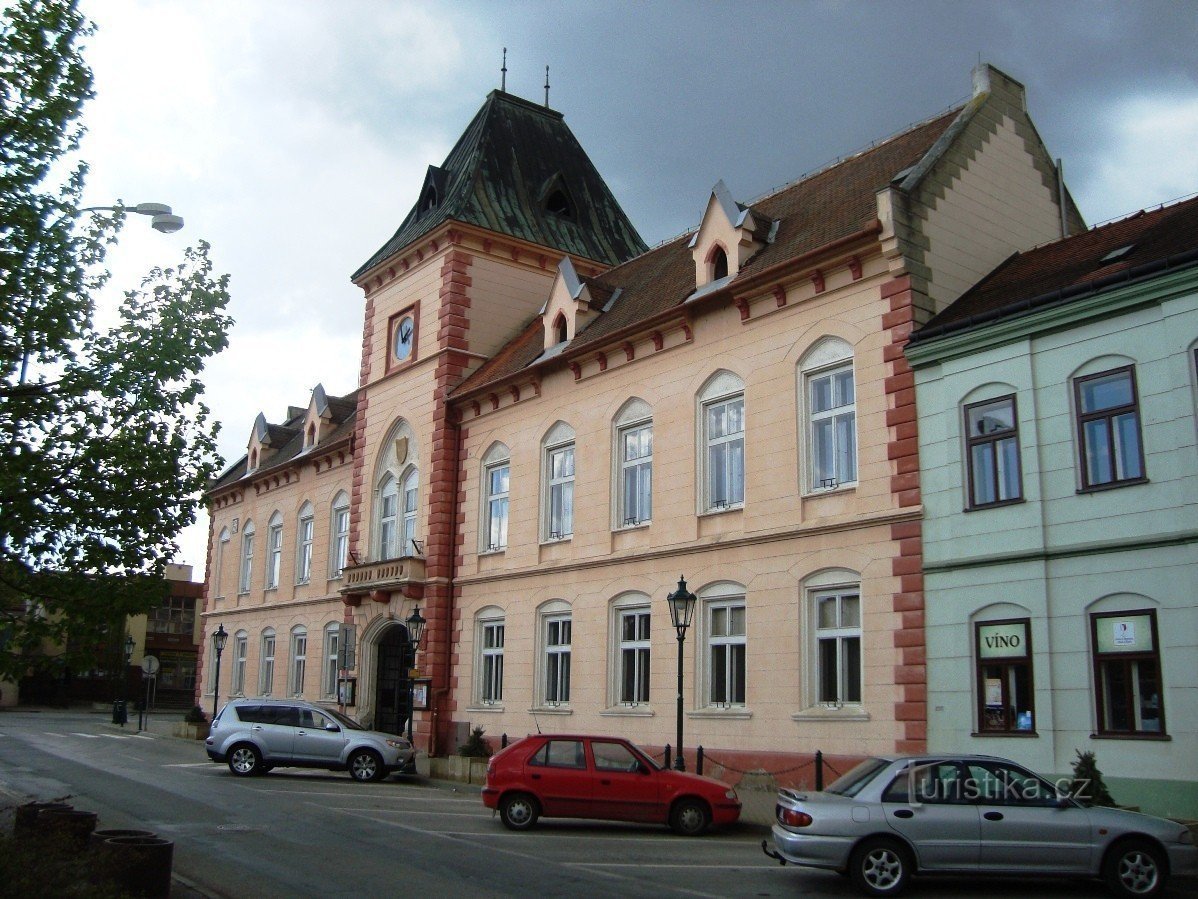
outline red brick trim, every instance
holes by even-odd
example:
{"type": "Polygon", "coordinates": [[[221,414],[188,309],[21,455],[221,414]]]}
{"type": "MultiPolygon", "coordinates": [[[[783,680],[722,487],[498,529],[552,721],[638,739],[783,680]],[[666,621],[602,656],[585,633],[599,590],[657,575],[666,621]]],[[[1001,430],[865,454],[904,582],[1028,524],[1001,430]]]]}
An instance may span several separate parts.
{"type": "MultiPolygon", "coordinates": [[[[890,572],[899,579],[900,590],[892,595],[892,609],[900,619],[891,639],[900,657],[893,674],[898,693],[895,700],[894,714],[901,727],[901,734],[894,747],[898,752],[924,752],[927,744],[927,697],[926,636],[924,622],[925,598],[923,588],[922,523],[917,521],[891,525],[890,539],[896,545],[890,572]]],[[[915,506],[921,503],[914,376],[902,352],[911,332],[915,314],[915,304],[909,275],[882,284],[881,298],[888,301],[889,311],[883,314],[882,325],[890,337],[882,355],[888,371],[883,383],[887,399],[886,423],[890,431],[886,457],[893,463],[890,490],[899,507],[915,506]]]]}
{"type": "Polygon", "coordinates": [[[349,547],[362,558],[363,529],[362,525],[365,473],[365,436],[369,401],[365,387],[369,383],[371,374],[371,359],[375,313],[375,299],[368,296],[365,304],[359,380],[359,388],[353,442],[354,449],[351,482],[349,547]]]}

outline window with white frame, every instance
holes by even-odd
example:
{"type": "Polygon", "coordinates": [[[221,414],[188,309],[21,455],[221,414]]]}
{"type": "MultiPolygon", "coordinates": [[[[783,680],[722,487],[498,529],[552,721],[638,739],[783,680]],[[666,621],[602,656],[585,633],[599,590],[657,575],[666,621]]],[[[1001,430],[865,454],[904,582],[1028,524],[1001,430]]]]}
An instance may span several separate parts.
{"type": "Polygon", "coordinates": [[[549,541],[569,538],[573,532],[573,515],[575,468],[574,430],[560,421],[550,431],[543,442],[544,495],[543,529],[543,539],[549,541]]]}
{"type": "Polygon", "coordinates": [[[706,644],[707,704],[716,707],[744,706],[746,701],[746,604],[743,596],[705,600],[704,605],[706,644]]]}
{"type": "Polygon", "coordinates": [[[306,671],[307,647],[307,630],[301,626],[296,626],[291,633],[291,661],[288,680],[288,694],[294,696],[302,696],[306,671]]]}
{"type": "Polygon", "coordinates": [[[270,696],[273,692],[275,669],[276,639],[275,630],[268,628],[263,631],[261,641],[258,691],[261,696],[270,696]]]}
{"type": "Polygon", "coordinates": [[[224,598],[224,567],[226,560],[228,546],[231,540],[229,528],[222,528],[218,538],[213,569],[213,576],[214,594],[216,598],[224,598]]]}
{"type": "Polygon", "coordinates": [[[571,660],[572,616],[568,606],[562,602],[554,602],[545,607],[540,616],[541,666],[542,672],[541,705],[553,707],[569,704],[571,692],[571,660]]]}
{"type": "Polygon", "coordinates": [[[296,578],[297,584],[308,584],[311,579],[314,529],[314,519],[313,508],[309,502],[305,502],[301,508],[298,521],[298,539],[296,571],[296,578]]]}
{"type": "Polygon", "coordinates": [[[331,519],[331,532],[332,542],[330,556],[331,563],[330,572],[332,578],[340,578],[348,560],[350,518],[349,499],[347,494],[340,492],[333,501],[331,519]]]}
{"type": "Polygon", "coordinates": [[[255,529],[252,521],[247,520],[242,531],[239,583],[238,592],[242,594],[248,593],[250,589],[253,562],[255,529]]]}
{"type": "Polygon", "coordinates": [[[231,693],[235,695],[243,695],[245,691],[245,680],[248,650],[248,634],[244,631],[239,631],[234,635],[233,658],[233,665],[231,679],[231,693]]]}
{"type": "Polygon", "coordinates": [[[499,609],[488,609],[480,612],[476,629],[478,648],[476,697],[482,705],[498,705],[503,699],[504,646],[505,640],[505,621],[499,609]]]}
{"type": "Polygon", "coordinates": [[[278,587],[281,569],[282,547],[283,541],[283,523],[281,513],[275,512],[270,519],[268,527],[268,536],[266,578],[265,585],[267,589],[274,589],[278,587]]]}
{"type": "Polygon", "coordinates": [[[419,477],[417,469],[413,468],[404,477],[401,490],[403,511],[401,540],[398,549],[398,555],[417,555],[416,539],[417,535],[418,495],[419,477]]]}
{"type": "Polygon", "coordinates": [[[322,679],[322,695],[326,698],[336,699],[339,676],[339,624],[335,622],[327,625],[325,629],[324,650],[324,675],[322,679]]]}
{"type": "Polygon", "coordinates": [[[1145,477],[1139,408],[1134,365],[1077,378],[1074,382],[1083,490],[1143,481],[1145,477]]]}
{"type": "Polygon", "coordinates": [[[738,377],[728,372],[721,372],[709,380],[700,397],[703,456],[702,461],[703,480],[702,511],[709,512],[741,507],[744,502],[745,472],[745,415],[743,383],[738,377]]]}
{"type": "MultiPolygon", "coordinates": [[[[652,420],[642,417],[638,420],[618,425],[616,437],[618,466],[617,479],[617,527],[633,527],[650,521],[652,517],[652,477],[653,435],[652,420]]],[[[644,414],[648,412],[648,407],[641,403],[631,408],[634,413],[643,407],[644,414]]]]}
{"type": "Polygon", "coordinates": [[[857,482],[857,438],[853,358],[851,345],[839,338],[825,337],[805,353],[800,365],[806,414],[808,490],[827,490],[857,482]]]}
{"type": "Polygon", "coordinates": [[[378,552],[378,559],[390,559],[398,556],[398,514],[399,492],[397,479],[389,474],[384,479],[379,489],[378,552]]]}
{"type": "Polygon", "coordinates": [[[862,667],[861,642],[862,635],[860,593],[858,586],[813,591],[811,598],[814,620],[815,666],[814,677],[817,703],[836,707],[861,703],[862,667]]]}
{"type": "Polygon", "coordinates": [[[482,550],[492,552],[503,550],[507,547],[508,533],[510,479],[510,460],[508,448],[502,444],[494,444],[483,457],[483,495],[482,550]]]}
{"type": "Polygon", "coordinates": [[[628,706],[636,706],[649,702],[651,647],[651,614],[648,605],[621,607],[616,609],[616,623],[618,642],[618,703],[628,706]]]}

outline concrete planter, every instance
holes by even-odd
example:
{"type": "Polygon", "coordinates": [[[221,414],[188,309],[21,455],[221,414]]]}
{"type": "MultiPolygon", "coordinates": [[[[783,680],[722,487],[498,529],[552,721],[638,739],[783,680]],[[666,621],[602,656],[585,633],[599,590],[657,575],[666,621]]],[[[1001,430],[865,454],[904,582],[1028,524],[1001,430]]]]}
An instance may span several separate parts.
{"type": "Polygon", "coordinates": [[[443,758],[438,758],[426,757],[428,761],[429,772],[428,776],[438,779],[449,779],[449,768],[447,759],[443,758]]]}
{"type": "Polygon", "coordinates": [[[470,765],[471,759],[464,757],[455,755],[447,757],[448,778],[452,780],[469,783],[470,778],[470,765]]]}
{"type": "Polygon", "coordinates": [[[485,785],[488,759],[470,759],[469,771],[470,775],[468,783],[480,785],[485,785]]]}
{"type": "Polygon", "coordinates": [[[198,724],[186,722],[180,722],[173,725],[172,732],[174,736],[186,739],[197,740],[201,740],[206,739],[210,731],[210,727],[208,723],[198,724]]]}

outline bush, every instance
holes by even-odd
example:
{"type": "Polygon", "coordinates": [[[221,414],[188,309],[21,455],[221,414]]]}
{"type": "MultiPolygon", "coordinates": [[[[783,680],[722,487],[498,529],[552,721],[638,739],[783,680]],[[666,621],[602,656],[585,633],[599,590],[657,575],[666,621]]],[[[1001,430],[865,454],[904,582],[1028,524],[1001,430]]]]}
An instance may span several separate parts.
{"type": "Polygon", "coordinates": [[[205,724],[209,722],[205,712],[197,705],[188,711],[184,717],[185,722],[193,724],[205,724]]]}
{"type": "Polygon", "coordinates": [[[458,747],[458,755],[473,758],[488,758],[494,753],[484,737],[484,727],[475,727],[466,741],[458,747]]]}
{"type": "Polygon", "coordinates": [[[1083,752],[1076,750],[1077,760],[1072,763],[1073,779],[1070,789],[1070,795],[1087,807],[1099,806],[1114,807],[1115,803],[1104,782],[1102,772],[1097,768],[1095,752],[1091,751],[1083,752]]]}

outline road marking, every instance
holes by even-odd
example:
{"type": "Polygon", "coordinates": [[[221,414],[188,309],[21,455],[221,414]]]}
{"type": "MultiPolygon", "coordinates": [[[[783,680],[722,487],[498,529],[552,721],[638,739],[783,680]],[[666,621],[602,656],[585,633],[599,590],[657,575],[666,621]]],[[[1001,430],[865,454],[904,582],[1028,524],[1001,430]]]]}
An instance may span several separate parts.
{"type": "Polygon", "coordinates": [[[484,817],[476,812],[447,812],[439,810],[393,809],[363,809],[359,807],[330,807],[316,803],[310,803],[329,810],[353,813],[412,815],[431,815],[439,817],[456,817],[480,818],[484,817]]]}
{"type": "Polygon", "coordinates": [[[561,862],[567,866],[583,868],[626,868],[643,869],[647,868],[670,869],[682,869],[693,870],[697,869],[750,871],[757,872],[774,871],[779,866],[767,864],[756,865],[734,864],[723,865],[680,863],[671,864],[642,862],[643,863],[561,862]]]}
{"type": "Polygon", "coordinates": [[[151,741],[154,741],[156,738],[152,736],[138,733],[140,734],[133,734],[127,735],[131,738],[140,739],[151,741]]]}
{"type": "MultiPolygon", "coordinates": [[[[385,793],[379,790],[363,793],[363,784],[347,784],[347,789],[339,791],[295,790],[282,787],[250,788],[252,792],[275,794],[285,794],[291,796],[333,796],[344,797],[361,793],[365,798],[379,799],[380,798],[393,799],[404,802],[419,802],[430,803],[437,802],[481,805],[481,801],[477,799],[454,797],[434,797],[412,796],[394,793],[385,793]]],[[[281,781],[286,778],[287,774],[277,775],[273,771],[271,777],[281,781]]]]}
{"type": "Polygon", "coordinates": [[[129,738],[130,735],[103,734],[102,734],[97,736],[118,740],[123,740],[129,738]]]}
{"type": "Polygon", "coordinates": [[[194,762],[192,763],[174,763],[161,765],[164,767],[195,768],[202,767],[208,767],[212,765],[212,762],[194,762]]]}
{"type": "Polygon", "coordinates": [[[61,738],[64,738],[66,735],[54,732],[44,732],[43,731],[44,735],[61,738]]]}
{"type": "Polygon", "coordinates": [[[99,736],[95,734],[76,732],[72,732],[71,736],[72,735],[81,737],[89,739],[95,739],[99,736]]]}

